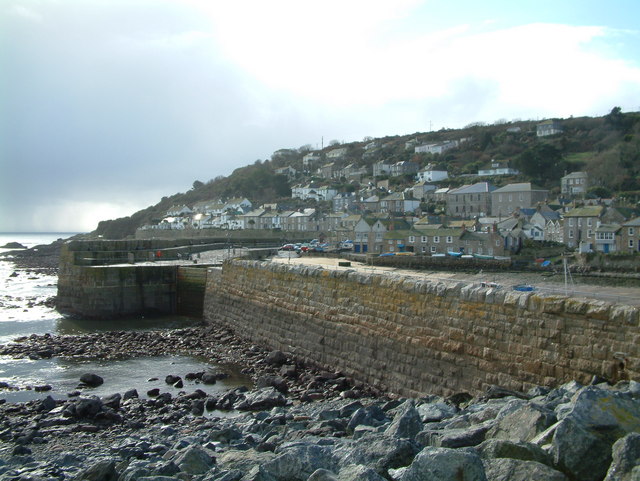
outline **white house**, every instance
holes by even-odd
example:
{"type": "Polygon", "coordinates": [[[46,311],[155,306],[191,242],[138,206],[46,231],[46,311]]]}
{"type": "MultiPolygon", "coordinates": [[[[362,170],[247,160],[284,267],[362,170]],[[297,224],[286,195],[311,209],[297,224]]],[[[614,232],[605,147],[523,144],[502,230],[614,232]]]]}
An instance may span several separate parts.
{"type": "Polygon", "coordinates": [[[450,141],[445,141],[443,142],[426,144],[415,147],[415,153],[422,153],[441,154],[445,152],[458,146],[460,141],[454,140],[450,141]]]}
{"type": "Polygon", "coordinates": [[[518,175],[519,173],[518,169],[511,168],[507,161],[497,161],[493,160],[478,170],[478,176],[486,176],[509,175],[518,175]]]}
{"type": "Polygon", "coordinates": [[[424,182],[436,182],[448,179],[448,173],[446,169],[444,170],[430,163],[421,171],[417,175],[417,180],[424,182]]]}

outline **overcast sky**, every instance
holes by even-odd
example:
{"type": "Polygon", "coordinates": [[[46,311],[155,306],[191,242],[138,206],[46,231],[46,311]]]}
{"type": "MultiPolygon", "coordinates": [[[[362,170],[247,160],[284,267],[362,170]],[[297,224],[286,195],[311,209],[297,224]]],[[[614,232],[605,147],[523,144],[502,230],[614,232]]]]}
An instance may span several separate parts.
{"type": "Polygon", "coordinates": [[[607,114],[616,105],[627,111],[640,111],[640,3],[635,0],[492,1],[398,0],[269,0],[0,0],[0,231],[92,231],[100,220],[129,215],[167,195],[188,190],[195,179],[205,181],[271,155],[277,149],[338,140],[347,142],[372,137],[462,127],[472,122],[607,114]]]}

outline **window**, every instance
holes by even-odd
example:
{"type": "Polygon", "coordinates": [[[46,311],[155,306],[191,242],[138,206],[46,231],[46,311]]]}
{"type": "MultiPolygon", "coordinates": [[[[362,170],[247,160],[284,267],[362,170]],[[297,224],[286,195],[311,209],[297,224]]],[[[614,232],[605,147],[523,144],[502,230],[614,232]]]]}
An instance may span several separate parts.
{"type": "Polygon", "coordinates": [[[398,245],[402,245],[403,241],[401,240],[397,240],[396,243],[398,245]]]}
{"type": "Polygon", "coordinates": [[[448,243],[452,243],[452,236],[447,236],[446,238],[446,242],[448,243]]]}
{"type": "Polygon", "coordinates": [[[574,225],[574,219],[572,218],[569,219],[569,224],[567,224],[571,227],[575,226],[574,225]]]}
{"type": "Polygon", "coordinates": [[[437,252],[436,251],[436,247],[435,246],[431,246],[430,248],[430,252],[433,253],[437,252]]]}
{"type": "Polygon", "coordinates": [[[502,194],[499,194],[498,198],[499,202],[502,202],[503,198],[502,199],[502,194]]]}
{"type": "Polygon", "coordinates": [[[433,242],[435,243],[439,243],[440,239],[440,237],[438,236],[434,236],[433,238],[433,242]]]}
{"type": "Polygon", "coordinates": [[[629,236],[633,236],[635,234],[634,229],[633,227],[629,227],[628,230],[628,234],[629,236]]]}
{"type": "Polygon", "coordinates": [[[578,227],[582,227],[582,218],[578,218],[578,219],[577,223],[578,227]]]}
{"type": "Polygon", "coordinates": [[[574,234],[573,230],[569,230],[568,232],[568,236],[571,240],[574,236],[574,234]]]}
{"type": "Polygon", "coordinates": [[[591,229],[590,228],[587,232],[587,238],[591,239],[589,238],[591,238],[593,234],[593,230],[591,229]]]}
{"type": "Polygon", "coordinates": [[[508,197],[509,202],[513,201],[512,200],[512,194],[509,194],[508,197]]]}
{"type": "Polygon", "coordinates": [[[588,218],[587,221],[587,225],[588,227],[592,227],[593,221],[593,219],[592,218],[588,218]]]}
{"type": "Polygon", "coordinates": [[[519,195],[519,201],[523,201],[524,200],[523,195],[521,192],[519,195]]]}
{"type": "Polygon", "coordinates": [[[411,243],[415,243],[415,236],[409,236],[408,242],[411,243]]]}
{"type": "Polygon", "coordinates": [[[378,240],[382,239],[382,234],[381,232],[377,232],[375,236],[376,240],[378,240]]]}
{"type": "Polygon", "coordinates": [[[421,241],[422,243],[426,243],[427,241],[427,236],[421,236],[421,241]]]}
{"type": "Polygon", "coordinates": [[[426,247],[424,246],[422,246],[421,251],[423,253],[427,252],[426,251],[426,247]]]}
{"type": "Polygon", "coordinates": [[[495,243],[495,244],[498,248],[500,245],[500,240],[496,240],[495,243]]]}
{"type": "Polygon", "coordinates": [[[634,239],[629,239],[628,242],[628,247],[631,249],[635,248],[634,247],[634,239]]]}

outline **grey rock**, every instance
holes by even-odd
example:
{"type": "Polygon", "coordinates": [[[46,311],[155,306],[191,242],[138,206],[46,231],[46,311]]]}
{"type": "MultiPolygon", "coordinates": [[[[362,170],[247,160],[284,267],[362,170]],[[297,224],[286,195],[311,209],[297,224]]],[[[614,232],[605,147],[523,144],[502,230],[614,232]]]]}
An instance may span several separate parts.
{"type": "Polygon", "coordinates": [[[262,465],[262,470],[278,480],[306,481],[317,469],[326,469],[335,472],[337,465],[337,461],[332,452],[334,450],[329,446],[320,446],[312,444],[302,444],[284,448],[283,452],[279,454],[273,459],[262,465]]]}
{"type": "Polygon", "coordinates": [[[416,435],[424,428],[420,415],[416,409],[412,400],[407,400],[399,409],[391,424],[387,428],[385,431],[385,435],[401,438],[415,439],[416,435]]]}
{"type": "Polygon", "coordinates": [[[416,407],[423,423],[434,422],[438,422],[452,417],[458,412],[457,408],[444,402],[435,402],[433,403],[425,403],[421,404],[416,407]]]}
{"type": "Polygon", "coordinates": [[[222,469],[230,471],[236,470],[242,472],[246,472],[250,471],[252,467],[264,464],[270,461],[276,457],[274,453],[267,451],[259,452],[254,449],[242,450],[230,449],[218,454],[216,460],[218,466],[222,469]]]}
{"type": "Polygon", "coordinates": [[[535,444],[523,442],[517,442],[506,440],[491,439],[485,441],[476,448],[482,458],[503,458],[516,459],[524,461],[535,461],[550,466],[552,465],[552,460],[548,453],[535,444]]]}
{"type": "Polygon", "coordinates": [[[416,441],[423,446],[427,446],[455,448],[475,446],[481,443],[485,440],[486,433],[489,428],[489,425],[479,425],[466,428],[459,428],[439,430],[425,430],[420,432],[416,437],[416,441]]]}
{"type": "Polygon", "coordinates": [[[101,400],[103,404],[104,405],[111,408],[115,410],[119,409],[122,398],[120,394],[119,393],[115,393],[108,396],[103,397],[101,400]]]}
{"type": "Polygon", "coordinates": [[[562,473],[544,464],[539,463],[535,461],[525,461],[516,459],[504,458],[498,458],[494,459],[487,459],[484,463],[486,476],[488,481],[568,481],[568,478],[562,473]]]}
{"type": "Polygon", "coordinates": [[[356,427],[362,425],[376,427],[382,425],[386,420],[385,414],[378,406],[371,406],[369,407],[357,409],[352,415],[347,425],[347,432],[352,433],[356,427]]]}
{"type": "Polygon", "coordinates": [[[181,377],[176,375],[167,375],[165,378],[165,383],[171,385],[173,385],[177,382],[181,380],[181,377]]]}
{"type": "Polygon", "coordinates": [[[593,386],[589,386],[579,391],[574,397],[574,407],[571,413],[558,423],[553,439],[551,451],[555,464],[564,472],[583,481],[599,481],[605,477],[612,460],[611,448],[616,440],[631,432],[640,431],[640,403],[634,400],[629,393],[623,393],[593,386]]]}
{"type": "Polygon", "coordinates": [[[307,479],[307,481],[344,481],[336,477],[334,473],[325,469],[318,469],[312,473],[307,479]]]}
{"type": "Polygon", "coordinates": [[[276,366],[281,366],[287,362],[287,356],[281,351],[277,350],[271,352],[266,356],[265,361],[268,364],[276,366]]]}
{"type": "Polygon", "coordinates": [[[497,424],[487,431],[486,437],[496,439],[506,439],[514,441],[529,441],[534,438],[540,433],[557,421],[554,413],[542,407],[532,404],[527,404],[498,420],[497,424]]]}
{"type": "Polygon", "coordinates": [[[243,400],[235,404],[234,403],[234,408],[240,410],[256,410],[269,409],[278,406],[282,406],[286,405],[287,401],[285,397],[273,387],[269,387],[253,391],[247,394],[243,400]]]}
{"type": "Polygon", "coordinates": [[[84,373],[80,378],[80,382],[90,387],[96,387],[102,385],[104,382],[103,378],[95,374],[91,373],[84,373]]]}
{"type": "Polygon", "coordinates": [[[350,465],[342,468],[339,473],[339,481],[385,481],[385,478],[369,467],[358,465],[350,465]]]}
{"type": "Polygon", "coordinates": [[[89,398],[81,398],[77,400],[74,404],[75,410],[75,416],[82,418],[89,418],[93,417],[97,414],[102,410],[103,404],[99,398],[95,397],[89,398]]]}
{"type": "Polygon", "coordinates": [[[205,473],[215,465],[215,458],[209,455],[206,451],[199,447],[195,446],[192,446],[177,454],[177,455],[173,462],[184,472],[191,475],[197,475],[205,473]]]}
{"type": "Polygon", "coordinates": [[[235,469],[236,470],[225,471],[216,473],[211,477],[207,479],[214,481],[240,481],[244,475],[242,471],[235,469]]]}
{"type": "Polygon", "coordinates": [[[445,448],[427,447],[417,455],[411,464],[401,475],[398,479],[401,481],[487,481],[487,479],[481,458],[477,454],[464,450],[457,450],[445,448]]]}
{"type": "Polygon", "coordinates": [[[82,470],[75,479],[79,481],[116,481],[118,477],[116,470],[116,464],[114,459],[105,459],[97,462],[82,470]]]}
{"type": "Polygon", "coordinates": [[[138,393],[136,389],[129,389],[131,390],[127,390],[123,395],[122,400],[125,401],[130,399],[139,398],[138,393]]]}
{"type": "Polygon", "coordinates": [[[273,387],[282,393],[287,393],[288,389],[286,381],[280,376],[273,376],[268,375],[259,377],[256,381],[255,386],[258,389],[269,387],[273,387]]]}
{"type": "Polygon", "coordinates": [[[382,435],[373,435],[369,434],[362,437],[352,444],[339,447],[335,450],[335,455],[339,458],[341,466],[345,466],[353,464],[368,466],[372,468],[380,475],[386,475],[388,469],[401,467],[409,465],[415,456],[420,450],[418,445],[408,439],[395,438],[382,435]]]}
{"type": "Polygon", "coordinates": [[[635,481],[640,480],[640,433],[631,433],[615,442],[612,449],[612,462],[607,473],[605,481],[635,481]]]}

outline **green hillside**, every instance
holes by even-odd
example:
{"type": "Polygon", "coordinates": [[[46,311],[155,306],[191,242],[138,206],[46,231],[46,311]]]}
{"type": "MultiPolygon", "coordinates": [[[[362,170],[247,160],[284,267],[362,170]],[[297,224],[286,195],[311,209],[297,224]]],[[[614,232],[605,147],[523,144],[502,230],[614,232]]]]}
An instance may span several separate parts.
{"type": "MultiPolygon", "coordinates": [[[[518,176],[510,177],[482,178],[499,186],[512,182],[533,182],[550,190],[553,195],[559,193],[559,180],[567,172],[582,170],[589,172],[592,194],[599,197],[615,196],[628,202],[637,202],[640,198],[640,112],[624,113],[616,106],[607,116],[558,119],[564,132],[552,136],[538,137],[535,132],[538,121],[499,122],[489,125],[478,123],[460,129],[444,129],[436,132],[418,133],[374,139],[369,137],[362,141],[330,146],[322,149],[320,165],[328,162],[325,154],[338,147],[346,147],[346,155],[335,163],[337,167],[353,164],[371,169],[374,163],[384,160],[389,163],[411,160],[423,167],[430,163],[443,166],[448,170],[450,177],[443,185],[455,186],[476,181],[474,176],[481,167],[492,160],[507,161],[522,173],[518,176]],[[414,146],[430,143],[462,140],[459,146],[442,154],[414,153],[414,146]]],[[[328,183],[314,174],[315,170],[304,171],[302,158],[310,149],[306,146],[296,149],[282,149],[273,154],[270,159],[237,169],[229,177],[220,177],[204,182],[196,180],[190,191],[162,198],[160,202],[128,217],[100,222],[95,234],[110,238],[121,238],[134,234],[138,226],[159,221],[172,205],[181,204],[191,205],[202,200],[248,197],[256,206],[268,202],[286,202],[292,207],[298,207],[300,203],[290,197],[292,184],[316,181],[328,183]],[[275,169],[291,166],[297,171],[293,179],[275,173],[275,169]]],[[[412,176],[391,178],[392,188],[399,190],[414,183],[412,176]]],[[[361,187],[342,178],[331,181],[340,191],[353,191],[361,187]]]]}

